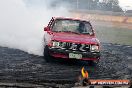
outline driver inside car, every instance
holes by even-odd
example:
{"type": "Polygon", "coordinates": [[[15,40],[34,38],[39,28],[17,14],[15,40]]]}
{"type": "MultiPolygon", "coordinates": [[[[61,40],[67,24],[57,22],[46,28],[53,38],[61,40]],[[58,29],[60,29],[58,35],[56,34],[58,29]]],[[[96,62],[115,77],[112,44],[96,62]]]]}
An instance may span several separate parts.
{"type": "Polygon", "coordinates": [[[81,33],[86,32],[86,28],[84,23],[82,21],[81,23],[80,21],[79,26],[77,30],[80,34],[81,33]]]}
{"type": "Polygon", "coordinates": [[[92,30],[91,26],[87,23],[83,22],[81,22],[80,21],[79,26],[77,30],[79,33],[88,34],[92,34],[92,30]]]}

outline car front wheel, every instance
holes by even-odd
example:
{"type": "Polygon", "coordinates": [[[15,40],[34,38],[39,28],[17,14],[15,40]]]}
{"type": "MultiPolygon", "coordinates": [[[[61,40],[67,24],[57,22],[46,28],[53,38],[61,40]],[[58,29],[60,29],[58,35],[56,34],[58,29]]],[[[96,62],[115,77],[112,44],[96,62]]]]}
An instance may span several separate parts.
{"type": "Polygon", "coordinates": [[[47,61],[45,62],[49,62],[50,61],[52,57],[50,55],[48,46],[45,46],[44,49],[44,53],[43,51],[44,59],[47,61]]]}

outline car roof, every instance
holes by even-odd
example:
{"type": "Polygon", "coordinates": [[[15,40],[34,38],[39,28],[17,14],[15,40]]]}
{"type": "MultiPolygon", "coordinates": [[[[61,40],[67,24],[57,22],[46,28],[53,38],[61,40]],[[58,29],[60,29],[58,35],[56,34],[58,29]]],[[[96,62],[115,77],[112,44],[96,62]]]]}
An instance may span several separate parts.
{"type": "Polygon", "coordinates": [[[62,19],[71,20],[75,20],[79,21],[90,22],[87,20],[77,18],[65,17],[51,17],[56,20],[57,19],[62,19]]]}

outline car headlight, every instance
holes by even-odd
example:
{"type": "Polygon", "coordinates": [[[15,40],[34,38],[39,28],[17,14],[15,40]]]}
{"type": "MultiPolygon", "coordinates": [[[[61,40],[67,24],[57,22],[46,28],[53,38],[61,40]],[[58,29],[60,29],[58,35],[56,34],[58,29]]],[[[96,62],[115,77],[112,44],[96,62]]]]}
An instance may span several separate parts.
{"type": "Polygon", "coordinates": [[[97,45],[91,45],[91,51],[95,51],[98,52],[99,50],[99,46],[97,45]]]}
{"type": "Polygon", "coordinates": [[[65,49],[66,43],[67,42],[63,42],[53,41],[52,44],[53,49],[54,48],[58,48],[65,49]]]}
{"type": "Polygon", "coordinates": [[[52,43],[53,48],[54,47],[59,47],[60,46],[60,42],[54,41],[52,43]]]}

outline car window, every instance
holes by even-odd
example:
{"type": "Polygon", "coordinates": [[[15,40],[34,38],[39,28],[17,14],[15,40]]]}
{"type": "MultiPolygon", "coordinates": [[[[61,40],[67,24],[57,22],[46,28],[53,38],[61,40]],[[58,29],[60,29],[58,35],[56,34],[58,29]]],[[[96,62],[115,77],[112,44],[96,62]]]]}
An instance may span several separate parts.
{"type": "Polygon", "coordinates": [[[76,20],[56,20],[53,26],[52,32],[53,31],[58,32],[71,32],[85,34],[91,34],[92,32],[92,28],[89,22],[80,21],[76,20]]]}

